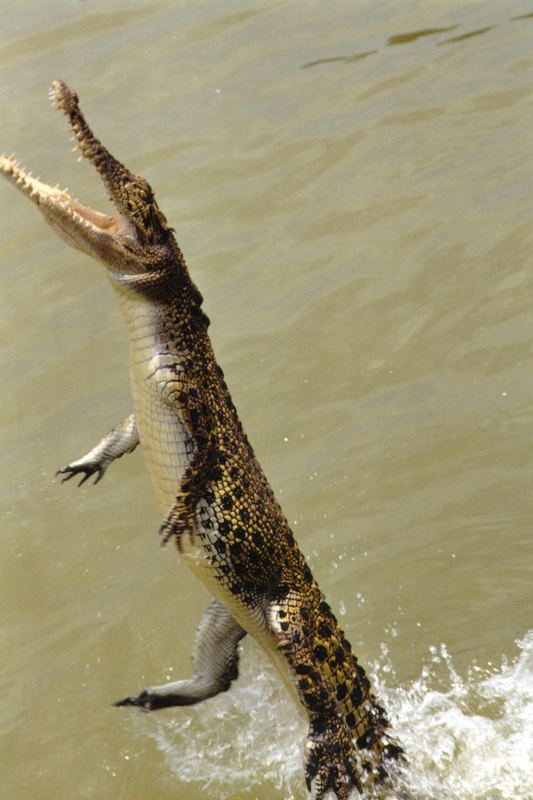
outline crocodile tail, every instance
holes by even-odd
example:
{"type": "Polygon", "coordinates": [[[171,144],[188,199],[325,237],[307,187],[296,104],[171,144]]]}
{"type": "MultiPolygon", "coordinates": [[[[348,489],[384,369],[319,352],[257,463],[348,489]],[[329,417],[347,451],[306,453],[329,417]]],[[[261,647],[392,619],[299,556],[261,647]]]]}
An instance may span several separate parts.
{"type": "Polygon", "coordinates": [[[383,762],[388,759],[400,759],[404,750],[394,742],[390,735],[390,725],[384,709],[378,702],[365,671],[359,663],[335,617],[330,607],[321,594],[318,604],[318,613],[315,621],[313,643],[313,652],[323,674],[330,680],[334,690],[338,708],[361,756],[361,762],[366,772],[381,780],[387,776],[383,762]]]}
{"type": "Polygon", "coordinates": [[[390,727],[384,710],[378,703],[366,674],[359,664],[333,614],[313,580],[300,590],[291,589],[286,596],[271,605],[270,624],[278,640],[277,647],[288,660],[300,699],[309,716],[310,724],[305,753],[306,782],[316,800],[322,800],[329,791],[339,800],[346,800],[354,790],[361,792],[365,788],[385,782],[389,779],[388,759],[403,760],[403,751],[389,735],[390,727]]]}

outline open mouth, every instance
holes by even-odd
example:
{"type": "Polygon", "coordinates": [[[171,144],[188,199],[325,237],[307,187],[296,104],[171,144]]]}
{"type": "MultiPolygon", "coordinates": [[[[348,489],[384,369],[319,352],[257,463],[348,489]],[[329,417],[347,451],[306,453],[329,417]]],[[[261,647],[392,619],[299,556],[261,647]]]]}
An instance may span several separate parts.
{"type": "Polygon", "coordinates": [[[0,172],[37,206],[45,219],[63,239],[72,246],[100,260],[113,270],[122,273],[138,273],[143,271],[150,247],[172,248],[172,230],[157,205],[151,187],[145,179],[132,173],[107,150],[89,127],[79,107],[78,96],[61,81],[54,81],[51,86],[50,97],[55,108],[66,115],[78,149],[85,158],[93,164],[103,182],[116,213],[108,216],[81,203],[58,185],[54,187],[43,182],[24,169],[14,156],[0,156],[0,172]]]}
{"type": "Polygon", "coordinates": [[[0,170],[17,188],[37,205],[52,225],[56,218],[58,223],[69,218],[74,225],[81,226],[95,234],[102,233],[113,235],[124,233],[129,230],[131,226],[127,219],[119,213],[113,216],[102,213],[84,205],[70,195],[67,191],[60,189],[58,185],[54,187],[43,182],[25,170],[13,155],[8,156],[0,155],[0,170]]]}
{"type": "Polygon", "coordinates": [[[111,200],[117,211],[114,215],[102,213],[81,203],[58,185],[52,186],[35,177],[24,169],[14,155],[0,155],[0,172],[37,206],[45,219],[62,238],[73,247],[97,258],[113,269],[120,271],[139,271],[139,265],[132,257],[132,248],[139,242],[140,224],[134,221],[129,210],[133,193],[143,182],[131,173],[107,151],[91,131],[79,109],[77,95],[59,80],[51,85],[50,96],[56,109],[62,110],[69,119],[71,129],[77,141],[77,149],[95,166],[107,189],[111,200]]]}

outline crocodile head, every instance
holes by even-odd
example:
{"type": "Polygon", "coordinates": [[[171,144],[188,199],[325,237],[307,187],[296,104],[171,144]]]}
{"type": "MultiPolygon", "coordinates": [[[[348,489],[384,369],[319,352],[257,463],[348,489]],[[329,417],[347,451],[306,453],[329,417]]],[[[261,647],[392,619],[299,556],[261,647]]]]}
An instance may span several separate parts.
{"type": "Polygon", "coordinates": [[[95,166],[103,181],[116,211],[115,215],[109,216],[80,203],[67,192],[40,181],[24,170],[14,156],[0,156],[0,171],[37,205],[47,222],[72,246],[100,260],[116,274],[154,274],[164,272],[181,257],[172,232],[157,204],[150,186],[146,180],[133,174],[111,155],[91,131],[79,109],[78,96],[61,81],[54,81],[50,89],[50,97],[56,109],[63,111],[67,116],[79,150],[95,166]]]}

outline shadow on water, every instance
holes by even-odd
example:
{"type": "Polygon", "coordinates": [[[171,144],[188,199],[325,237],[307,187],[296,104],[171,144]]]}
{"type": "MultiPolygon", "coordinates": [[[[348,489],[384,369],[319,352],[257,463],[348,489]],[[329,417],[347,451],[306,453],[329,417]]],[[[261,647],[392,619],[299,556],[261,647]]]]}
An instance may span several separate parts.
{"type": "Polygon", "coordinates": [[[340,56],[316,60],[302,65],[302,68],[308,68],[324,64],[339,62],[350,63],[362,60],[378,52],[377,50],[371,50],[366,52],[356,53],[346,56],[340,56]]]}
{"type": "Polygon", "coordinates": [[[464,41],[468,39],[476,37],[493,30],[495,26],[489,26],[484,28],[483,28],[469,32],[463,34],[455,37],[450,38],[438,43],[440,47],[440,45],[450,44],[459,42],[464,41]]]}
{"type": "MultiPolygon", "coordinates": [[[[433,27],[391,35],[386,41],[385,46],[410,45],[423,38],[434,37],[456,30],[460,27],[458,24],[444,27],[433,27]]],[[[364,59],[380,51],[376,49],[350,54],[327,57],[314,60],[301,65],[301,69],[306,69],[338,62],[345,63],[353,63],[364,59]]],[[[463,33],[436,43],[438,46],[446,44],[453,44],[462,42],[472,38],[480,36],[496,29],[499,25],[492,25],[463,33]]],[[[510,18],[511,22],[533,18],[533,13],[510,18]]]]}
{"type": "Polygon", "coordinates": [[[388,38],[386,45],[391,46],[407,44],[416,41],[421,38],[432,36],[451,31],[457,29],[458,25],[454,25],[447,27],[439,27],[424,29],[417,31],[410,32],[394,35],[388,38]]]}

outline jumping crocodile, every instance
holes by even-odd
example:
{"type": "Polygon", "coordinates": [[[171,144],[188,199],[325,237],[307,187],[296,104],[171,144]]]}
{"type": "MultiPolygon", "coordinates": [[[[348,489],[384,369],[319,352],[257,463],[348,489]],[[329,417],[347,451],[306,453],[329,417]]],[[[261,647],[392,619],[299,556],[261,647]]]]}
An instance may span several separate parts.
{"type": "Polygon", "coordinates": [[[304,755],[306,786],[317,800],[331,794],[339,800],[389,782],[396,766],[404,761],[403,750],[392,736],[387,716],[314,578],[244,432],[208,336],[209,321],[202,308],[202,296],[191,279],[184,257],[147,181],[126,169],[96,138],[81,113],[77,95],[62,82],[54,81],[49,92],[53,104],[67,116],[79,150],[96,168],[117,211],[112,217],[79,203],[68,192],[41,182],[23,169],[14,156],[0,156],[1,172],[37,205],[44,218],[67,243],[104,263],[130,334],[131,379],[134,413],[111,430],[90,452],[59,470],[65,480],[75,476],[100,480],[111,462],[141,445],[164,520],[160,529],[163,543],[173,538],[186,565],[205,583],[214,596],[197,629],[191,678],[147,688],[116,703],[120,706],[138,706],[148,710],[194,704],[227,690],[238,675],[239,642],[248,632],[263,646],[308,716],[309,726],[304,755]]]}

